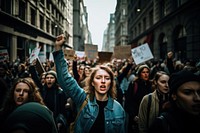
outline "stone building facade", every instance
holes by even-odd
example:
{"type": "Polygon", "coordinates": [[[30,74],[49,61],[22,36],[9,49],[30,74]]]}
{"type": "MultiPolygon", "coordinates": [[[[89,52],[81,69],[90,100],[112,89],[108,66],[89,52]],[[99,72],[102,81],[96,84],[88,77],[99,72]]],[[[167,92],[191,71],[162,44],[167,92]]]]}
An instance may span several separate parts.
{"type": "Polygon", "coordinates": [[[199,60],[200,54],[200,24],[199,26],[200,18],[200,1],[198,0],[147,0],[127,0],[127,5],[128,37],[128,45],[132,45],[132,48],[145,43],[148,43],[154,55],[155,59],[165,59],[167,52],[172,51],[174,52],[175,58],[184,61],[187,59],[199,60]]]}
{"type": "Polygon", "coordinates": [[[67,40],[67,44],[72,47],[72,38],[73,34],[72,29],[72,3],[68,0],[1,0],[0,3],[0,49],[7,49],[11,62],[19,57],[22,61],[28,56],[29,56],[31,52],[36,46],[40,46],[42,52],[46,53],[47,59],[53,48],[53,44],[55,41],[55,37],[63,32],[66,36],[67,40]]]}

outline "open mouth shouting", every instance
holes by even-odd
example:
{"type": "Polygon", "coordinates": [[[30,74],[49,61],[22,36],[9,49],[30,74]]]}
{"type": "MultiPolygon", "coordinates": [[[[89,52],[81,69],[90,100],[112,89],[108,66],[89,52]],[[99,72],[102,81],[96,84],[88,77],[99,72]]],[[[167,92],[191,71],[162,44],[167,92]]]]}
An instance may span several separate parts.
{"type": "Polygon", "coordinates": [[[23,104],[25,101],[23,97],[18,97],[16,100],[16,104],[19,105],[23,104]]]}
{"type": "Polygon", "coordinates": [[[100,91],[106,91],[107,89],[105,85],[101,85],[100,87],[100,91]]]}

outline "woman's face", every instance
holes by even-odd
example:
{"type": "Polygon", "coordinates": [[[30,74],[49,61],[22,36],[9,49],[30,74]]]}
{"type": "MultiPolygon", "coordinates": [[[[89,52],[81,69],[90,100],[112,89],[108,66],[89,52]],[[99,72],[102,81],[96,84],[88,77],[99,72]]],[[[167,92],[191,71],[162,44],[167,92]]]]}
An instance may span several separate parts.
{"type": "Polygon", "coordinates": [[[82,64],[79,69],[79,74],[82,75],[84,71],[84,67],[85,68],[82,64]]]}
{"type": "Polygon", "coordinates": [[[91,69],[87,67],[86,69],[85,67],[84,73],[85,71],[85,75],[86,77],[90,76],[91,69]]]}
{"type": "Polygon", "coordinates": [[[42,74],[41,78],[41,82],[44,86],[45,82],[45,74],[42,74]]]}
{"type": "Polygon", "coordinates": [[[14,100],[17,106],[22,104],[28,101],[29,92],[30,90],[29,86],[25,83],[21,82],[19,82],[16,86],[14,90],[14,100]]]}
{"type": "Polygon", "coordinates": [[[45,81],[45,82],[48,88],[51,88],[56,81],[56,79],[53,75],[49,74],[47,76],[46,74],[45,81]]]}
{"type": "Polygon", "coordinates": [[[111,81],[111,75],[110,77],[109,73],[102,69],[99,69],[96,73],[93,80],[92,85],[94,86],[95,90],[95,95],[97,98],[98,100],[101,100],[99,99],[98,98],[100,98],[101,96],[101,98],[106,96],[107,98],[107,93],[110,87],[111,81]]]}
{"type": "Polygon", "coordinates": [[[169,76],[164,74],[162,75],[161,75],[157,81],[157,86],[159,90],[162,94],[165,94],[169,92],[169,88],[168,84],[169,76]]]}
{"type": "Polygon", "coordinates": [[[176,102],[179,108],[180,108],[191,114],[195,115],[199,115],[200,113],[200,82],[194,81],[189,81],[191,82],[187,82],[183,84],[178,88],[176,96],[174,93],[172,96],[173,100],[176,100],[176,102]]]}
{"type": "Polygon", "coordinates": [[[140,75],[141,79],[146,80],[144,81],[149,80],[149,70],[146,68],[145,68],[141,71],[140,75]]]}

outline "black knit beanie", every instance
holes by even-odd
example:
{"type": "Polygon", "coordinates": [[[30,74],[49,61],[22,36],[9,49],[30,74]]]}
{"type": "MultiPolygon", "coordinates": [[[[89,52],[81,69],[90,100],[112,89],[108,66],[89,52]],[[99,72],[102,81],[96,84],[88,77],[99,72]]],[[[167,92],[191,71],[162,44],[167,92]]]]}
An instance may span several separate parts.
{"type": "Polygon", "coordinates": [[[149,69],[148,65],[144,64],[142,65],[140,65],[137,70],[136,74],[139,75],[140,75],[140,74],[144,68],[147,68],[150,72],[150,67],[149,69]]]}
{"type": "Polygon", "coordinates": [[[182,70],[176,73],[173,73],[170,77],[169,81],[170,93],[171,94],[172,94],[177,91],[178,88],[183,84],[187,82],[193,81],[197,81],[200,82],[200,76],[195,75],[195,74],[190,71],[186,70],[182,70]]]}
{"type": "Polygon", "coordinates": [[[55,77],[57,80],[57,73],[53,70],[51,70],[47,72],[45,76],[46,78],[47,75],[51,75],[55,77]]]}

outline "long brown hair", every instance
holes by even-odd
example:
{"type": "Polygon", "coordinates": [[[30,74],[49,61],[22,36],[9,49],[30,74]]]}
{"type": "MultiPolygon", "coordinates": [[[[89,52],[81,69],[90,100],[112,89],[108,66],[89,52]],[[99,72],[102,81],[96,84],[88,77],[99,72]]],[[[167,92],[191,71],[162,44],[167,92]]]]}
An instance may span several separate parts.
{"type": "Polygon", "coordinates": [[[165,72],[163,71],[159,71],[155,73],[157,74],[154,75],[153,81],[152,79],[153,82],[152,83],[152,89],[155,90],[157,89],[157,84],[156,84],[161,76],[164,75],[170,76],[165,72]]]}
{"type": "Polygon", "coordinates": [[[7,96],[3,104],[3,106],[2,110],[7,111],[11,111],[16,108],[16,104],[14,100],[14,92],[17,84],[21,83],[22,82],[28,85],[30,89],[28,95],[28,101],[26,102],[37,102],[43,105],[45,105],[42,98],[40,93],[35,83],[32,78],[26,77],[28,78],[20,78],[16,80],[14,84],[13,84],[11,88],[7,94],[7,96]]]}
{"type": "Polygon", "coordinates": [[[104,65],[99,65],[101,66],[97,66],[94,68],[92,68],[92,71],[90,75],[87,79],[86,81],[86,85],[85,89],[86,93],[88,93],[91,100],[95,99],[94,98],[95,92],[94,86],[93,88],[92,83],[97,72],[97,71],[101,69],[106,71],[110,76],[111,80],[110,89],[108,91],[108,95],[109,95],[114,99],[116,99],[117,93],[116,88],[116,84],[113,72],[109,67],[104,65]]]}

